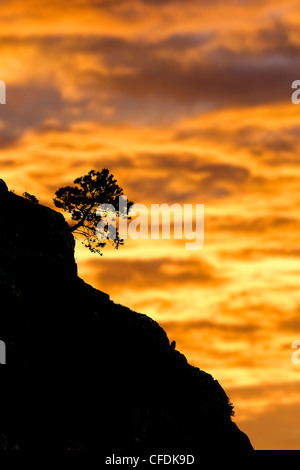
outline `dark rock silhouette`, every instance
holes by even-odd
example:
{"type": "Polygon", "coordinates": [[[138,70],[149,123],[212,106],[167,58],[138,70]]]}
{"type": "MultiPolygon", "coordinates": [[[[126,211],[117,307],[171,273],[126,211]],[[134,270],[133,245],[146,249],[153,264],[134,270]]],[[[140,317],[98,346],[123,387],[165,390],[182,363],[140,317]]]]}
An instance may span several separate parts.
{"type": "Polygon", "coordinates": [[[212,376],[188,364],[186,358],[171,345],[164,330],[150,318],[113,303],[108,295],[88,285],[77,276],[77,268],[74,258],[74,239],[62,215],[50,209],[9,192],[4,201],[0,196],[0,290],[1,297],[0,338],[6,345],[6,365],[0,365],[1,389],[0,449],[80,449],[97,450],[100,454],[137,455],[144,453],[189,453],[197,456],[206,451],[252,452],[252,447],[248,438],[232,421],[232,408],[223,389],[212,376]]]}
{"type": "Polygon", "coordinates": [[[8,192],[8,188],[4,180],[2,179],[0,179],[0,196],[6,194],[8,192]]]}

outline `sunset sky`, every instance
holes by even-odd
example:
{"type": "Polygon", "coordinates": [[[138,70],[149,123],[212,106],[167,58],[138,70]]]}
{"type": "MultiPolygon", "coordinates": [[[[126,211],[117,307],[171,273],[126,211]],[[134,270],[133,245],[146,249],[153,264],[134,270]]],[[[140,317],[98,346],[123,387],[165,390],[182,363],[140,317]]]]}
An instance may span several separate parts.
{"type": "Polygon", "coordinates": [[[130,200],[144,204],[205,204],[205,239],[203,250],[187,251],[184,240],[129,240],[117,251],[105,250],[103,257],[90,253],[78,241],[76,255],[80,277],[110,295],[111,299],[157,320],[190,363],[213,375],[221,384],[235,407],[235,423],[247,433],[255,449],[300,449],[300,364],[292,364],[292,342],[300,338],[300,107],[291,102],[292,82],[300,78],[300,16],[298,0],[89,0],[62,1],[6,0],[0,2],[0,79],[6,83],[7,105],[0,105],[0,176],[16,194],[32,193],[45,205],[53,207],[54,191],[93,169],[109,168],[130,200]]]}

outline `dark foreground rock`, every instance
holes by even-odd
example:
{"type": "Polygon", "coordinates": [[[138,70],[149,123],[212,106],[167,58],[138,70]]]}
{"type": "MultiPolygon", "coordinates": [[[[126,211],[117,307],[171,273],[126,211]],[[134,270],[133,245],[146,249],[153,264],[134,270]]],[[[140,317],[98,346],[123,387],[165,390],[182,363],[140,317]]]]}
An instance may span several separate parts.
{"type": "Polygon", "coordinates": [[[81,449],[96,450],[104,455],[138,455],[144,453],[188,453],[197,456],[206,451],[252,452],[252,447],[247,436],[239,430],[232,420],[232,407],[223,389],[212,376],[188,364],[184,356],[171,346],[164,330],[150,318],[113,303],[106,294],[91,287],[77,276],[77,268],[74,258],[74,240],[62,215],[46,207],[31,202],[10,192],[5,192],[0,197],[0,339],[6,343],[6,365],[0,365],[1,390],[0,449],[81,449]]]}

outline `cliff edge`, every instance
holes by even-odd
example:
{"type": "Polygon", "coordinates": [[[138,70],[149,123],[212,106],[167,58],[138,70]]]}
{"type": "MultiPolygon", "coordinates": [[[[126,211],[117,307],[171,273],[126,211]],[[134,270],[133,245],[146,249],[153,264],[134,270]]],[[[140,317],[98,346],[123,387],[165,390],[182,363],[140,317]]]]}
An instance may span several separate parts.
{"type": "Polygon", "coordinates": [[[108,295],[88,285],[78,277],[74,254],[74,239],[62,214],[9,192],[0,192],[0,338],[6,344],[6,365],[0,365],[1,389],[0,449],[79,449],[96,450],[104,455],[138,455],[144,452],[200,455],[205,451],[251,452],[253,449],[248,438],[232,420],[232,407],[222,387],[207,373],[188,364],[186,358],[172,347],[164,330],[152,319],[111,301],[108,295]]]}

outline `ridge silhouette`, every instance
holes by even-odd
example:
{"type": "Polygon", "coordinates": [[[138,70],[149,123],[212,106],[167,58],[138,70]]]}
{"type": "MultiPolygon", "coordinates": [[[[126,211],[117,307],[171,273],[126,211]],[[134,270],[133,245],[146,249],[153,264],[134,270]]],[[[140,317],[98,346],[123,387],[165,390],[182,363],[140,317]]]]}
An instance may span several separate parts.
{"type": "Polygon", "coordinates": [[[0,425],[0,449],[64,449],[78,449],[97,450],[99,454],[138,455],[144,452],[159,453],[192,454],[196,457],[207,451],[252,452],[253,448],[248,438],[232,420],[232,407],[223,389],[211,375],[189,364],[184,356],[175,349],[175,342],[170,343],[165,331],[152,319],[111,301],[109,295],[94,288],[78,277],[74,254],[74,240],[68,225],[60,213],[9,192],[2,198],[0,181],[0,293],[1,297],[0,338],[6,345],[6,365],[0,365],[1,382],[0,397],[2,406],[0,425]]]}

